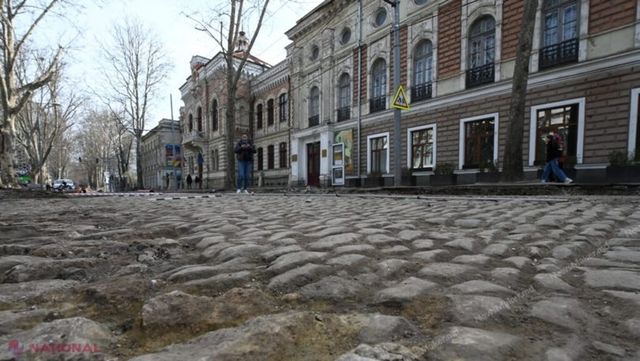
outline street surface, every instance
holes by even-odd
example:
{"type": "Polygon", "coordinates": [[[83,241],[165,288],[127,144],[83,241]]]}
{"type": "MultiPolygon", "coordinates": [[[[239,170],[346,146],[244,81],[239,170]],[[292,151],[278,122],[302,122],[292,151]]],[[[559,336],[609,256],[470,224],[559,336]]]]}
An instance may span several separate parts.
{"type": "Polygon", "coordinates": [[[147,196],[70,197],[59,199],[0,199],[0,360],[134,360],[138,361],[191,360],[320,360],[363,361],[382,360],[529,361],[640,360],[640,197],[497,198],[440,198],[304,195],[165,195],[147,196]]]}

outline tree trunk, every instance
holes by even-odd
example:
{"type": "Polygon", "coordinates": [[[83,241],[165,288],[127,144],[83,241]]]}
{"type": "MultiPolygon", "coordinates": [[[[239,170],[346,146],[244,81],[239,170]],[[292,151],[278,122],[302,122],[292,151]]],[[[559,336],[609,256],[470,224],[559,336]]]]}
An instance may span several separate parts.
{"type": "Polygon", "coordinates": [[[136,130],[136,166],[137,184],[137,188],[141,190],[144,186],[143,183],[143,179],[142,156],[142,145],[141,147],[142,130],[136,130]]]}
{"type": "Polygon", "coordinates": [[[227,166],[226,189],[234,189],[236,186],[236,165],[234,149],[235,137],[235,111],[234,113],[235,105],[235,89],[230,89],[227,102],[226,115],[226,135],[227,159],[227,166]]]}
{"type": "MultiPolygon", "coordinates": [[[[536,12],[539,0],[525,0],[523,22],[519,36],[513,79],[513,84],[509,115],[509,119],[503,171],[503,179],[506,181],[517,181],[523,179],[523,150],[524,124],[530,55],[531,54],[536,12]]],[[[535,121],[534,118],[529,121],[535,121]]]]}
{"type": "Polygon", "coordinates": [[[12,130],[11,124],[13,124],[12,120],[8,119],[5,123],[6,127],[0,128],[0,186],[13,186],[17,184],[15,176],[16,174],[13,165],[15,161],[15,149],[14,144],[15,134],[12,130]]]}

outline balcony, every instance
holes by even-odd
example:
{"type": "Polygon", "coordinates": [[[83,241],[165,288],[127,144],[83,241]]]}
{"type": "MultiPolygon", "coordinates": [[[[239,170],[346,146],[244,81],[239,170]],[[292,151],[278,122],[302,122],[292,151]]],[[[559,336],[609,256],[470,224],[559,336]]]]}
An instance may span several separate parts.
{"type": "Polygon", "coordinates": [[[315,115],[308,118],[309,122],[309,127],[311,127],[319,125],[319,115],[315,115]]]}
{"type": "Polygon", "coordinates": [[[430,83],[425,83],[414,86],[411,89],[411,100],[412,102],[416,102],[432,98],[432,83],[428,82],[430,83]]]}
{"type": "Polygon", "coordinates": [[[204,148],[203,147],[205,142],[204,133],[194,130],[190,131],[192,132],[187,132],[183,133],[182,138],[182,142],[186,148],[194,151],[198,151],[204,148]]]}
{"type": "Polygon", "coordinates": [[[337,110],[337,122],[345,121],[350,119],[350,107],[346,106],[347,107],[342,107],[338,109],[337,110]]]}
{"type": "Polygon", "coordinates": [[[577,62],[578,60],[579,40],[575,38],[563,42],[545,47],[540,49],[539,58],[539,67],[541,70],[565,64],[577,62]]]}
{"type": "Polygon", "coordinates": [[[470,88],[494,82],[494,63],[490,63],[485,65],[476,67],[471,69],[467,70],[466,75],[466,88],[470,88]]]}
{"type": "Polygon", "coordinates": [[[386,96],[382,96],[370,99],[370,108],[369,113],[373,113],[385,110],[386,108],[386,96]]]}

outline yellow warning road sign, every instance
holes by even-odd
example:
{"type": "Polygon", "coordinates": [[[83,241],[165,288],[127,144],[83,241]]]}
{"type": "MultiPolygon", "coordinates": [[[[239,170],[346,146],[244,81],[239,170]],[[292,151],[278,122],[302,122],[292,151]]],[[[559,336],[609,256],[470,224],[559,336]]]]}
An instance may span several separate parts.
{"type": "Polygon", "coordinates": [[[402,110],[409,110],[410,108],[407,96],[406,95],[404,89],[402,85],[400,85],[394,97],[392,102],[391,107],[402,110]]]}

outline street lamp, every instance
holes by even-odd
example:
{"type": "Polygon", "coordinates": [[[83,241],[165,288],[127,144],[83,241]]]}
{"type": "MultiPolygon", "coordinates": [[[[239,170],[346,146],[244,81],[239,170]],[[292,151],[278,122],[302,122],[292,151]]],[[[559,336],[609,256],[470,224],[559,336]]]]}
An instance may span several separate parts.
{"type": "MultiPolygon", "coordinates": [[[[394,21],[393,25],[394,43],[394,93],[397,92],[400,86],[400,26],[399,22],[400,14],[400,0],[383,0],[394,8],[394,21]]],[[[394,186],[401,186],[401,138],[400,134],[401,130],[401,110],[395,107],[394,112],[394,186]]]]}

